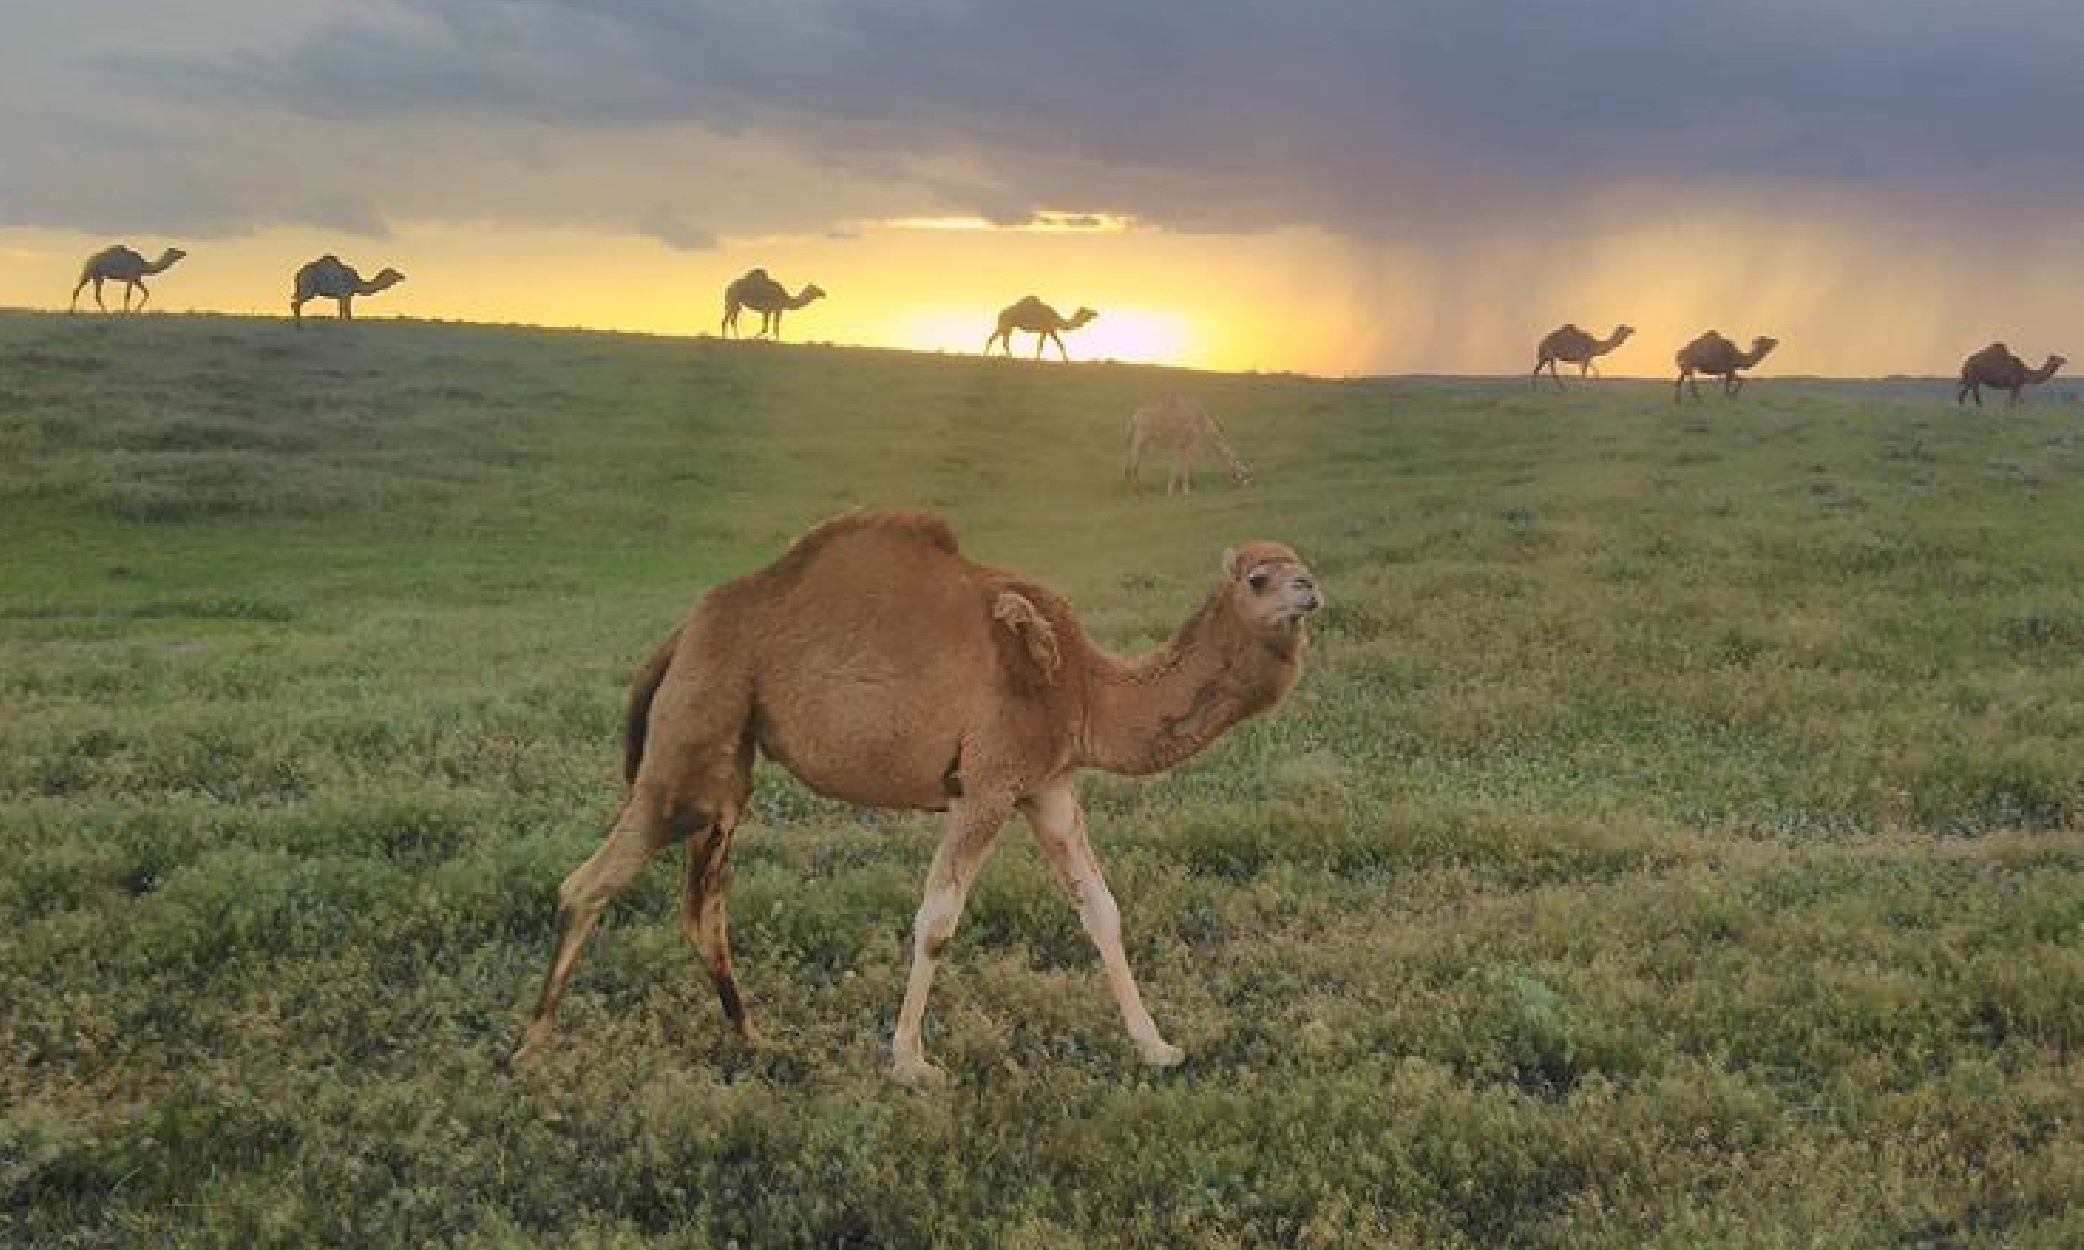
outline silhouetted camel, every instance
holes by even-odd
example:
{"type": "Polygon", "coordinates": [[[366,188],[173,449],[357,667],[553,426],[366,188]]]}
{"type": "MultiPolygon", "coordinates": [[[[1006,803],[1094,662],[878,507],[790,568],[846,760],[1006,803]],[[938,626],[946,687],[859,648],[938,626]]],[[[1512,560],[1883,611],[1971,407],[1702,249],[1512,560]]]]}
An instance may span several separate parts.
{"type": "Polygon", "coordinates": [[[1606,340],[1598,340],[1572,323],[1567,323],[1541,339],[1537,349],[1537,361],[1529,384],[1535,384],[1545,367],[1560,390],[1562,386],[1556,367],[1558,361],[1579,365],[1581,379],[1589,373],[1596,376],[1597,370],[1593,363],[1597,357],[1612,352],[1634,332],[1633,327],[1619,324],[1606,340]]]}
{"type": "Polygon", "coordinates": [[[2002,342],[1995,342],[1966,358],[1962,365],[1957,405],[1972,397],[1977,405],[1981,406],[1980,388],[1985,385],[2008,392],[2007,407],[2014,406],[2020,402],[2024,385],[2045,383],[2067,360],[2060,355],[2050,355],[2040,370],[2031,369],[2002,342]]]}
{"type": "Polygon", "coordinates": [[[760,334],[778,337],[783,312],[804,307],[827,293],[815,284],[808,284],[793,297],[761,268],[754,268],[726,287],[724,312],[720,332],[727,336],[736,329],[741,308],[749,308],[761,314],[760,334]]]}
{"type": "Polygon", "coordinates": [[[1729,340],[1711,329],[1678,351],[1674,358],[1680,373],[1673,386],[1675,403],[1679,398],[1681,385],[1687,387],[1693,397],[1699,399],[1695,374],[1722,375],[1724,394],[1733,397],[1741,391],[1743,380],[1738,375],[1739,370],[1754,366],[1778,345],[1778,340],[1767,336],[1756,337],[1749,352],[1740,350],[1729,340]]]}
{"type": "Polygon", "coordinates": [[[1000,343],[1010,357],[1010,335],[1015,329],[1037,334],[1036,358],[1040,358],[1046,343],[1053,342],[1058,346],[1061,359],[1068,360],[1068,355],[1058,332],[1074,330],[1095,319],[1098,313],[1089,307],[1080,307],[1069,320],[1061,316],[1052,307],[1033,295],[1029,295],[1000,311],[995,331],[988,337],[984,351],[988,356],[994,343],[1000,343]]]}
{"type": "Polygon", "coordinates": [[[293,320],[300,325],[302,305],[316,297],[334,298],[337,302],[339,319],[352,319],[352,301],[355,296],[378,293],[404,280],[404,275],[395,269],[386,267],[373,278],[365,280],[352,268],[330,253],[302,266],[295,275],[291,305],[293,320]]]}
{"type": "Polygon", "coordinates": [[[178,248],[167,248],[157,261],[148,262],[138,253],[127,246],[115,245],[93,255],[85,262],[68,311],[75,311],[79,294],[91,282],[97,307],[107,312],[102,293],[103,283],[112,279],[125,283],[123,309],[130,312],[131,290],[139,292],[138,311],[142,311],[149,299],[149,291],[142,281],[143,277],[161,273],[186,256],[186,252],[178,248]]]}

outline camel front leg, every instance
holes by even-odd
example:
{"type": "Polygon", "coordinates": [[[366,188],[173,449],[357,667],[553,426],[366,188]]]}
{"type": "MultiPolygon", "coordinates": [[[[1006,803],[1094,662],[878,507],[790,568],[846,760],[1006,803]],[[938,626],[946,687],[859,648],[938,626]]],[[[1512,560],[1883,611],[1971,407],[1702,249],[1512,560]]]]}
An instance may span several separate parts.
{"type": "Polygon", "coordinates": [[[925,1058],[922,1033],[926,1002],[940,955],[955,931],[975,876],[1010,811],[1008,805],[990,799],[958,800],[950,809],[948,830],[937,848],[915,923],[913,958],[892,1044],[893,1075],[901,1084],[916,1085],[940,1079],[942,1071],[925,1058]]]}
{"type": "Polygon", "coordinates": [[[1164,1039],[1145,1006],[1122,945],[1120,912],[1087,837],[1084,813],[1068,781],[1039,792],[1021,805],[1029,823],[1071,899],[1100,956],[1110,988],[1127,1030],[1146,1063],[1158,1067],[1172,1067],[1183,1061],[1184,1052],[1164,1039]]]}
{"type": "Polygon", "coordinates": [[[339,317],[343,320],[353,320],[352,305],[353,295],[341,296],[338,301],[339,317]]]}

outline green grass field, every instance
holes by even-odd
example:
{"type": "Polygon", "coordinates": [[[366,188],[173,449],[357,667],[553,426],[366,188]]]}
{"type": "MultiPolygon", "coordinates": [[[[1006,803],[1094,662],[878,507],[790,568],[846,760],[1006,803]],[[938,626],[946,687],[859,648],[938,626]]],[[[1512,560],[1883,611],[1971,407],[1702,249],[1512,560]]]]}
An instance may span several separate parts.
{"type": "Polygon", "coordinates": [[[2084,1224],[2084,407],[2053,386],[2019,410],[1957,411],[1948,386],[1754,383],[1741,401],[1676,406],[1655,382],[1536,392],[1517,381],[1330,381],[448,325],[6,315],[0,334],[0,1245],[30,1247],[1428,1247],[2079,1247],[2084,1224]],[[763,768],[731,898],[740,977],[774,1047],[743,1053],[672,918],[679,862],[663,856],[605,921],[575,979],[559,1049],[524,1077],[503,1069],[548,958],[555,883],[595,846],[619,797],[618,716],[629,672],[705,586],[765,561],[816,519],[857,504],[942,508],[976,558],[1016,567],[1069,593],[1100,640],[1124,650],[1162,641],[1239,538],[1278,537],[1306,554],[1332,596],[1297,694],[1166,778],[1087,778],[1086,797],[1148,1002],[1188,1064],[1148,1073],[1123,1034],[1076,918],[1017,826],[986,869],[936,987],[927,1037],[951,1084],[914,1094],[884,1074],[934,818],[854,811],[763,768]],[[1240,493],[1208,465],[1191,500],[1129,496],[1118,475],[1127,412],[1164,389],[1198,395],[1222,418],[1259,480],[1240,493]]]}

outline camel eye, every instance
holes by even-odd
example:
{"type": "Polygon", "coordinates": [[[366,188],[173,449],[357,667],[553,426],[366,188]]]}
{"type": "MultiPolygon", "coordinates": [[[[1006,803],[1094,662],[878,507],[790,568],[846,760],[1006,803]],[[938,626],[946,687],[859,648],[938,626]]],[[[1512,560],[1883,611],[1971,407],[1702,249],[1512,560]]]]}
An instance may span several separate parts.
{"type": "Polygon", "coordinates": [[[1254,593],[1264,593],[1270,576],[1262,571],[1255,571],[1248,576],[1247,580],[1248,584],[1254,593]]]}

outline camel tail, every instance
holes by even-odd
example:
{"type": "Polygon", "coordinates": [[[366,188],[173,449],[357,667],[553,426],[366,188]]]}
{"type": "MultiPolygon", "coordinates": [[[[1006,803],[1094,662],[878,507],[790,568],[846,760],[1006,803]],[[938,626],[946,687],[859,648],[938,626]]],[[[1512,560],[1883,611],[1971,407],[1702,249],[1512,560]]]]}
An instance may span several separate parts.
{"type": "Polygon", "coordinates": [[[634,677],[626,708],[624,730],[624,773],[626,782],[634,783],[643,761],[647,738],[649,714],[654,698],[670,667],[679,641],[679,631],[677,627],[640,667],[634,677]]]}

